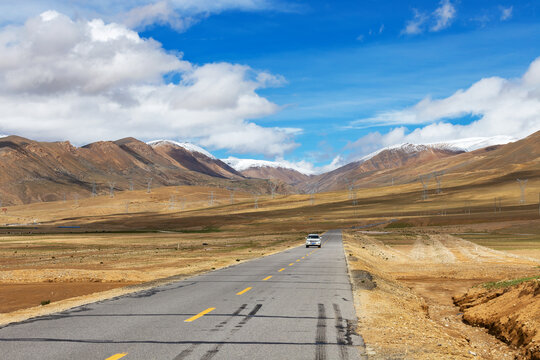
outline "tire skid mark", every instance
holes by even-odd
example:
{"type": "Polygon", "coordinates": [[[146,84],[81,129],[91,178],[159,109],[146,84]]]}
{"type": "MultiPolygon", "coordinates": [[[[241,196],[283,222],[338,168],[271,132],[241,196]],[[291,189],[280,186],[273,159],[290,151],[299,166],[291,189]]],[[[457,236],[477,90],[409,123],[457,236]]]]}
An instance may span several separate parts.
{"type": "Polygon", "coordinates": [[[326,342],[326,313],[324,304],[318,303],[318,317],[316,335],[315,344],[316,342],[316,347],[315,360],[326,360],[326,350],[325,346],[326,342]]]}
{"type": "Polygon", "coordinates": [[[333,307],[335,316],[336,338],[340,353],[340,358],[344,360],[348,358],[348,353],[346,345],[353,345],[351,340],[349,337],[349,343],[347,343],[346,338],[346,326],[344,326],[343,319],[339,305],[333,302],[333,307]]]}
{"type": "MultiPolygon", "coordinates": [[[[250,319],[254,317],[257,312],[262,308],[262,304],[257,304],[235,327],[231,330],[230,334],[226,337],[224,341],[229,340],[233,335],[235,333],[241,329],[250,319]]],[[[201,358],[201,360],[210,360],[218,353],[220,349],[224,344],[222,343],[215,346],[211,349],[206,352],[201,358]]],[[[248,305],[245,304],[244,308],[248,305]]]]}
{"type": "MultiPolygon", "coordinates": [[[[226,325],[230,320],[234,319],[234,317],[238,316],[247,306],[247,304],[243,304],[225,320],[221,322],[212,329],[209,331],[218,331],[226,325]]],[[[200,343],[196,343],[198,344],[193,344],[189,347],[178,354],[173,360],[180,360],[184,359],[192,353],[197,347],[201,345],[200,343]]]]}

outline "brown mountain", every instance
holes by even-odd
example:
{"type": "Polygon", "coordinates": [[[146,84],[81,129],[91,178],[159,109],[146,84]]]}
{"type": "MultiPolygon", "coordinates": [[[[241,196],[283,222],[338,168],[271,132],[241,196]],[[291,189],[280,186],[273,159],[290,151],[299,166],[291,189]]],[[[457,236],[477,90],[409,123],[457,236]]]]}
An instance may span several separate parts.
{"type": "Polygon", "coordinates": [[[283,182],[290,185],[294,185],[306,182],[311,177],[292,169],[278,167],[259,166],[255,167],[251,167],[247,169],[241,171],[241,174],[246,177],[253,178],[263,179],[276,180],[283,182]]]}
{"type": "Polygon", "coordinates": [[[299,187],[305,191],[313,189],[317,191],[325,191],[343,189],[360,182],[364,183],[377,174],[390,170],[404,167],[413,168],[419,165],[459,154],[463,152],[455,150],[443,149],[422,145],[406,144],[396,148],[386,149],[367,159],[353,162],[332,171],[314,177],[299,187]]]}
{"type": "Polygon", "coordinates": [[[155,151],[163,157],[168,159],[172,162],[183,168],[215,177],[219,177],[231,179],[244,179],[243,175],[222,161],[198,151],[191,151],[171,141],[164,140],[150,143],[150,144],[155,151]]]}
{"type": "MultiPolygon", "coordinates": [[[[207,159],[202,155],[197,154],[190,156],[161,146],[153,147],[133,138],[127,138],[116,141],[101,141],[78,148],[67,142],[39,142],[16,136],[0,137],[0,200],[3,205],[26,203],[38,201],[49,201],[91,196],[94,188],[97,194],[106,194],[112,186],[115,190],[138,189],[145,189],[150,181],[152,187],[174,185],[196,185],[229,186],[230,179],[237,180],[242,179],[241,175],[218,160],[207,159]]],[[[262,181],[260,185],[252,182],[236,186],[246,186],[267,187],[262,181]]]]}

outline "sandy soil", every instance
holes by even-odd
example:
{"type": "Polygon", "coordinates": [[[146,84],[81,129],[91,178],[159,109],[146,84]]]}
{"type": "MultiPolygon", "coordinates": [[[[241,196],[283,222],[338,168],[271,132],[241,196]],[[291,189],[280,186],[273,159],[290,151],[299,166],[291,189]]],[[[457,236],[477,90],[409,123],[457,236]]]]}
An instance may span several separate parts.
{"type": "Polygon", "coordinates": [[[418,231],[398,231],[387,234],[349,232],[345,235],[346,251],[355,287],[356,303],[359,319],[359,330],[365,340],[370,359],[402,358],[407,359],[434,359],[445,358],[460,359],[473,358],[496,359],[514,358],[519,352],[488,334],[485,329],[466,325],[462,320],[463,315],[453,303],[452,296],[463,293],[473,286],[489,281],[519,277],[538,273],[540,261],[530,256],[522,256],[492,249],[443,232],[422,229],[418,231]],[[375,287],[368,289],[355,278],[354,270],[362,270],[371,273],[375,287]]]}

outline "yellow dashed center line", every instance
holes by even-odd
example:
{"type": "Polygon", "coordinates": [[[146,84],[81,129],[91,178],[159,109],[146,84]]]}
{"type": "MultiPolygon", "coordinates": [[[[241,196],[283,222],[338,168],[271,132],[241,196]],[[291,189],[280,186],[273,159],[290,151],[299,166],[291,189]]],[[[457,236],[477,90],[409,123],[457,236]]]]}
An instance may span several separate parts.
{"type": "Polygon", "coordinates": [[[305,257],[300,258],[303,259],[305,259],[305,257]]]}
{"type": "Polygon", "coordinates": [[[291,263],[287,266],[291,266],[295,263],[291,263]]]}
{"type": "Polygon", "coordinates": [[[216,309],[213,307],[211,307],[188,319],[184,320],[184,322],[191,322],[207,314],[216,309]]]}
{"type": "Polygon", "coordinates": [[[285,268],[281,268],[281,269],[277,271],[280,272],[284,270],[285,270],[285,268]]]}
{"type": "Polygon", "coordinates": [[[301,259],[297,259],[296,262],[299,262],[300,260],[301,259]]]}
{"type": "Polygon", "coordinates": [[[236,295],[241,295],[247,292],[253,288],[251,287],[247,287],[247,288],[237,293],[236,295]]]}
{"type": "Polygon", "coordinates": [[[264,281],[268,280],[273,277],[271,276],[267,276],[267,277],[262,280],[264,281]]]}
{"type": "Polygon", "coordinates": [[[119,353],[114,355],[113,355],[109,357],[106,359],[104,360],[116,360],[121,358],[127,355],[127,353],[119,353]]]}

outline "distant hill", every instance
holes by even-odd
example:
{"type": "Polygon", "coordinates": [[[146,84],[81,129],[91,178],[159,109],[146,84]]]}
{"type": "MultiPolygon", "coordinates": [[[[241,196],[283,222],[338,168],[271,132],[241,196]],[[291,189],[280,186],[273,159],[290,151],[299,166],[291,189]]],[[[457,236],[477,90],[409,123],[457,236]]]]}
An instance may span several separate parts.
{"type": "Polygon", "coordinates": [[[223,161],[240,172],[243,176],[251,178],[278,180],[290,185],[295,185],[307,181],[310,177],[306,170],[285,162],[247,159],[240,159],[231,157],[227,159],[223,159],[223,161]]]}
{"type": "Polygon", "coordinates": [[[0,201],[5,205],[45,201],[50,201],[91,196],[94,190],[100,195],[107,194],[112,186],[116,190],[145,189],[150,181],[152,187],[179,185],[202,185],[243,188],[255,192],[268,192],[271,186],[265,181],[247,180],[239,173],[221,161],[194,150],[190,150],[165,142],[156,143],[149,145],[132,137],[113,141],[102,141],[89,144],[79,148],[72,145],[68,142],[39,142],[16,136],[0,137],[0,201]]]}
{"type": "Polygon", "coordinates": [[[477,138],[433,144],[401,144],[381,149],[358,160],[324,174],[314,175],[312,169],[305,169],[287,161],[271,161],[231,158],[220,160],[204,149],[193,144],[176,142],[171,140],[158,140],[146,143],[133,138],[126,138],[115,141],[100,141],[77,148],[68,142],[39,142],[16,136],[0,137],[0,200],[2,205],[9,205],[42,201],[51,201],[91,196],[94,192],[100,195],[107,195],[111,187],[115,190],[146,189],[149,182],[152,187],[182,185],[217,186],[247,191],[256,194],[268,193],[273,189],[281,193],[342,190],[351,187],[368,187],[387,186],[393,183],[404,183],[417,182],[419,177],[432,176],[436,173],[470,181],[515,181],[515,177],[540,178],[540,131],[513,143],[509,137],[477,138]]]}

